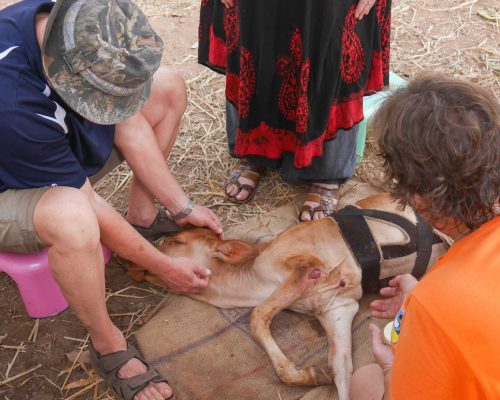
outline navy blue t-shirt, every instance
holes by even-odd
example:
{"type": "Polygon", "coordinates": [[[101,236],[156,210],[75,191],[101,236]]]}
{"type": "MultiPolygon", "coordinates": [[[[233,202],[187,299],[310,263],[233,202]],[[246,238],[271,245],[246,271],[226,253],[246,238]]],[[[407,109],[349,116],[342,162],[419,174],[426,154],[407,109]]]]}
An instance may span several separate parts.
{"type": "Polygon", "coordinates": [[[54,185],[80,188],[85,182],[86,178],[98,172],[104,165],[112,150],[115,125],[98,125],[86,120],[70,109],[47,83],[43,70],[40,51],[35,35],[35,17],[38,12],[49,12],[54,3],[46,0],[24,0],[0,11],[0,192],[11,189],[35,188],[54,185]]]}

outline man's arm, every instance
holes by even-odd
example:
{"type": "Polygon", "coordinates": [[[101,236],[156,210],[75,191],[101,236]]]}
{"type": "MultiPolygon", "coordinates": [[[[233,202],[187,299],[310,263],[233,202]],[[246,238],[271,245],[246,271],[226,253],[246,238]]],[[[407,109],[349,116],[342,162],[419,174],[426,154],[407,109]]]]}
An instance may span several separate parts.
{"type": "MultiPolygon", "coordinates": [[[[117,125],[115,136],[115,144],[121,152],[140,183],[156,199],[173,215],[179,214],[188,204],[188,198],[169,169],[158,144],[152,128],[142,113],[138,113],[117,125]]],[[[222,224],[212,210],[201,206],[196,206],[188,216],[178,221],[180,225],[189,224],[200,227],[207,227],[216,233],[222,238],[223,234],[222,224]]]]}
{"type": "Polygon", "coordinates": [[[101,242],[114,252],[121,257],[144,267],[164,281],[169,288],[177,292],[196,292],[204,288],[208,283],[209,270],[186,258],[180,258],[172,259],[159,251],[145,239],[110,205],[95,192],[87,180],[81,189],[88,197],[96,213],[101,233],[101,242]]]}

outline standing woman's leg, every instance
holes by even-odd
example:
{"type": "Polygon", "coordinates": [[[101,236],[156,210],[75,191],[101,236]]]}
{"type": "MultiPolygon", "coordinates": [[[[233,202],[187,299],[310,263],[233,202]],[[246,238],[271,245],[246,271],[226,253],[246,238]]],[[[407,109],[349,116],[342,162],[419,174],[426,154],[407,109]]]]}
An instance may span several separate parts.
{"type": "Polygon", "coordinates": [[[280,172],[283,179],[287,182],[294,184],[311,184],[311,196],[307,196],[300,216],[300,220],[305,221],[313,219],[320,219],[325,217],[327,213],[319,210],[324,202],[324,207],[335,211],[337,207],[339,198],[338,195],[339,186],[352,177],[355,170],[356,148],[358,125],[354,125],[350,130],[340,130],[334,140],[324,142],[322,155],[314,158],[311,165],[306,168],[298,168],[294,167],[291,155],[285,154],[280,172]]]}
{"type": "MultiPolygon", "coordinates": [[[[263,168],[247,160],[242,160],[243,165],[238,169],[232,172],[228,179],[225,189],[226,194],[230,200],[239,203],[244,203],[252,199],[261,177],[264,172],[263,168]]],[[[233,104],[226,100],[226,130],[229,152],[231,156],[235,157],[234,149],[238,132],[239,120],[239,114],[237,109],[233,104]]]]}

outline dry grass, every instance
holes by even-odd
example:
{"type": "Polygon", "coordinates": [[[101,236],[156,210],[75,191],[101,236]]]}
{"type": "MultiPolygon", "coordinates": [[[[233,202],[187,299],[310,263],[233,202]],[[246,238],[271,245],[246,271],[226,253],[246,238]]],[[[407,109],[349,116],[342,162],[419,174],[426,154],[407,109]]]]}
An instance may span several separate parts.
{"type": "MultiPolygon", "coordinates": [[[[500,99],[500,9],[497,0],[469,0],[458,3],[454,0],[397,0],[393,6],[392,57],[392,70],[403,77],[411,78],[421,71],[432,70],[467,79],[491,88],[500,99]]],[[[302,193],[303,188],[286,185],[273,173],[263,178],[255,201],[247,205],[236,206],[224,199],[223,188],[226,178],[237,162],[229,157],[226,150],[224,108],[224,78],[210,71],[197,67],[195,56],[187,50],[178,48],[179,54],[186,54],[173,67],[185,74],[189,93],[189,104],[169,164],[186,192],[198,203],[213,208],[227,227],[274,209],[302,193]]],[[[64,332],[57,332],[60,341],[74,342],[74,352],[68,356],[71,366],[54,378],[46,368],[40,376],[57,389],[62,399],[111,399],[110,395],[86,364],[87,337],[78,338],[66,337],[64,332]]],[[[40,373],[38,359],[50,366],[50,348],[42,359],[39,354],[26,355],[33,358],[30,368],[13,372],[19,359],[30,352],[37,340],[39,322],[33,321],[27,341],[0,335],[0,350],[12,353],[10,364],[0,369],[0,389],[15,387],[17,395],[29,385],[34,375],[40,373]]],[[[113,318],[125,321],[121,326],[127,337],[133,334],[155,311],[165,296],[154,288],[129,286],[107,294],[113,301],[138,300],[133,307],[125,303],[126,311],[114,314],[113,318]],[[148,295],[150,300],[142,302],[142,296],[148,295]]],[[[178,25],[194,24],[181,32],[192,36],[186,40],[193,45],[196,41],[196,28],[197,0],[139,0],[139,4],[155,23],[164,24],[175,19],[178,25]]],[[[100,182],[96,189],[121,211],[125,211],[131,173],[126,165],[122,165],[100,182]]],[[[380,160],[374,155],[373,144],[369,137],[364,160],[358,167],[357,176],[372,183],[380,181],[380,160]]],[[[165,37],[166,42],[175,47],[176,37],[165,37]]],[[[0,1],[0,9],[14,1],[0,1]]],[[[17,323],[13,317],[7,324],[17,323]]]]}
{"type": "MultiPolygon", "coordinates": [[[[393,7],[392,56],[391,65],[394,72],[406,78],[412,78],[421,71],[432,70],[467,79],[491,88],[500,99],[500,52],[498,46],[500,39],[500,20],[498,16],[500,9],[493,1],[471,0],[457,4],[454,0],[421,2],[404,0],[396,2],[393,7]],[[492,19],[479,16],[485,14],[492,19]]],[[[173,67],[186,74],[189,94],[189,105],[169,164],[186,192],[197,202],[213,208],[226,226],[254,217],[286,203],[292,198],[303,193],[304,188],[291,186],[282,182],[275,173],[271,173],[262,180],[255,200],[248,205],[236,206],[225,199],[223,189],[227,177],[238,163],[227,154],[224,113],[224,78],[207,69],[196,69],[196,75],[189,75],[196,60],[192,55],[173,67]]],[[[369,137],[364,160],[358,167],[356,173],[361,179],[377,184],[381,181],[380,161],[374,154],[373,145],[369,137]]],[[[166,15],[174,16],[193,11],[196,2],[184,1],[167,5],[162,2],[143,0],[138,3],[151,15],[158,16],[161,9],[166,15]]],[[[124,169],[120,168],[116,176],[110,175],[100,187],[107,186],[116,187],[116,181],[122,182],[124,169]]],[[[117,207],[123,210],[125,206],[124,197],[110,197],[117,207]]]]}
{"type": "MultiPolygon", "coordinates": [[[[391,70],[407,79],[411,79],[421,72],[434,71],[475,82],[491,89],[500,100],[500,5],[494,0],[457,2],[452,0],[438,1],[434,0],[422,1],[404,0],[393,2],[392,15],[391,52],[391,70]]],[[[375,156],[372,138],[368,137],[364,162],[357,167],[357,175],[367,181],[376,183],[381,181],[381,160],[375,156]]]]}
{"type": "MultiPolygon", "coordinates": [[[[203,70],[187,80],[189,105],[184,117],[179,136],[169,161],[169,165],[186,192],[198,203],[212,208],[222,219],[226,226],[236,223],[284,204],[293,196],[297,196],[297,189],[281,182],[274,173],[264,177],[259,187],[258,200],[244,206],[236,206],[228,201],[224,195],[223,187],[228,174],[238,163],[228,155],[225,134],[225,121],[223,104],[224,92],[224,78],[207,69],[203,70]]],[[[122,183],[130,179],[130,174],[127,167],[123,165],[100,182],[97,188],[107,197],[117,201],[116,206],[123,211],[126,206],[125,197],[110,195],[110,187],[114,193],[126,192],[128,185],[122,183]]]]}

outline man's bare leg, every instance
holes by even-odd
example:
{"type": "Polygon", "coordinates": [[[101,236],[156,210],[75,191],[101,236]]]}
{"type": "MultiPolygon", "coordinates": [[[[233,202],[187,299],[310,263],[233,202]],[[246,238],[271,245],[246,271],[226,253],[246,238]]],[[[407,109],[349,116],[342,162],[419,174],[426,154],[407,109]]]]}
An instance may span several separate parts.
{"type": "MultiPolygon", "coordinates": [[[[100,229],[97,215],[85,193],[78,189],[63,187],[50,188],[44,195],[35,208],[34,217],[35,228],[43,241],[48,245],[50,266],[54,276],[74,312],[86,328],[96,350],[103,355],[124,350],[128,347],[124,336],[109,318],[105,301],[104,262],[100,242],[100,229]]],[[[168,398],[172,392],[166,383],[151,383],[136,396],[135,400],[155,400],[168,398]]],[[[119,376],[123,378],[131,377],[146,372],[146,367],[138,359],[132,359],[120,369],[119,376]]]]}
{"type": "MultiPolygon", "coordinates": [[[[179,74],[165,69],[159,69],[154,76],[151,96],[138,114],[117,125],[115,141],[136,174],[133,178],[132,183],[127,215],[128,222],[142,226],[149,226],[155,219],[157,212],[154,204],[155,194],[148,190],[148,182],[144,182],[138,176],[144,168],[155,164],[148,156],[145,144],[154,144],[153,137],[162,156],[162,164],[165,165],[165,161],[169,156],[176,138],[182,116],[186,108],[187,98],[184,80],[179,74]],[[141,156],[137,157],[137,141],[144,138],[144,134],[150,138],[141,144],[141,156]]],[[[183,193],[177,201],[179,203],[178,210],[169,210],[175,213],[186,205],[187,199],[183,193]]],[[[164,186],[164,179],[159,181],[164,186]]]]}

